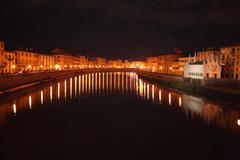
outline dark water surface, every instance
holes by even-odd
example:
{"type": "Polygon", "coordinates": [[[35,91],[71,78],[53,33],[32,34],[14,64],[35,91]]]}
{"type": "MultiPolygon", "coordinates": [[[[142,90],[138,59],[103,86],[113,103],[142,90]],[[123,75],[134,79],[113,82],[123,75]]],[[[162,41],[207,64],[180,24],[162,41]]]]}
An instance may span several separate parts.
{"type": "Polygon", "coordinates": [[[239,104],[217,100],[209,100],[164,88],[141,79],[135,73],[123,72],[106,72],[104,73],[93,73],[71,77],[54,83],[36,87],[10,95],[0,99],[0,159],[98,159],[102,158],[107,159],[229,159],[240,159],[240,108],[239,104]]]}

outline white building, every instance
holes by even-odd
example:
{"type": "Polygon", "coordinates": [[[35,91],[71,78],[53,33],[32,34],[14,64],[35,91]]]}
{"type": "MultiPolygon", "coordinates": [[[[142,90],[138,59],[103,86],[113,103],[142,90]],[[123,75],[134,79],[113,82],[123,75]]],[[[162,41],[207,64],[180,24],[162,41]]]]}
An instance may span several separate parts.
{"type": "Polygon", "coordinates": [[[184,78],[200,79],[209,78],[221,78],[221,66],[218,61],[214,60],[214,58],[207,61],[196,61],[196,59],[192,62],[187,63],[184,67],[184,78]]]}

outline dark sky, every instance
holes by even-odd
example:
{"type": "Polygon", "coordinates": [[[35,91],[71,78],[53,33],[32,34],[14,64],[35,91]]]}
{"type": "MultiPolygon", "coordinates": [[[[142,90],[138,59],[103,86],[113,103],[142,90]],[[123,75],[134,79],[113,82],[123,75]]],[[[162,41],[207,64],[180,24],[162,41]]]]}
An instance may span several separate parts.
{"type": "Polygon", "coordinates": [[[93,56],[119,57],[126,58],[140,58],[154,53],[160,50],[167,50],[175,48],[192,49],[238,42],[240,41],[240,0],[138,0],[1,0],[0,5],[0,38],[6,42],[9,49],[21,47],[29,48],[31,47],[40,50],[47,50],[57,47],[76,52],[81,52],[93,56]]]}

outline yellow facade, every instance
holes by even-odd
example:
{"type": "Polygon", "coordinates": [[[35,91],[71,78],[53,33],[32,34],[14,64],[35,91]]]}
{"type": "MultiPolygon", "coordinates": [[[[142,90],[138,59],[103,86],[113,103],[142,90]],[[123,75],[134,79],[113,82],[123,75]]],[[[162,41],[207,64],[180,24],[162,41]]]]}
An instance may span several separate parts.
{"type": "Polygon", "coordinates": [[[92,58],[91,60],[94,67],[99,68],[104,67],[106,63],[106,59],[101,57],[94,57],[96,58],[92,58]]]}
{"type": "Polygon", "coordinates": [[[3,54],[3,64],[1,68],[1,73],[4,74],[10,74],[15,73],[16,69],[15,71],[16,67],[15,62],[15,54],[14,52],[4,51],[3,54]]]}
{"type": "Polygon", "coordinates": [[[0,42],[0,74],[10,74],[15,73],[16,66],[15,63],[15,53],[13,52],[5,51],[4,44],[4,42],[0,42]]]}
{"type": "Polygon", "coordinates": [[[54,62],[54,56],[52,55],[42,54],[38,54],[37,59],[38,57],[38,70],[53,70],[55,65],[54,62]]]}
{"type": "Polygon", "coordinates": [[[16,50],[15,52],[14,50],[16,57],[16,70],[19,71],[33,71],[38,70],[38,56],[39,54],[35,52],[22,50],[16,50]]]}
{"type": "Polygon", "coordinates": [[[80,55],[79,58],[79,63],[81,64],[79,64],[81,68],[85,67],[88,63],[88,58],[82,55],[80,55]]]}

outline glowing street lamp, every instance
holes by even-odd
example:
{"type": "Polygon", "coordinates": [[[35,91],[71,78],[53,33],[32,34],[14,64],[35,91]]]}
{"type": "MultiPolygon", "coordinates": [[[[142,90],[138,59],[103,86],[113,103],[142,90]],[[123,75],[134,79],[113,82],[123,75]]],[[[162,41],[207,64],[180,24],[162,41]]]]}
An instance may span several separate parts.
{"type": "Polygon", "coordinates": [[[12,68],[15,69],[17,67],[14,65],[12,65],[12,68]]]}
{"type": "Polygon", "coordinates": [[[55,67],[56,70],[60,70],[60,65],[56,64],[55,67]]]}

